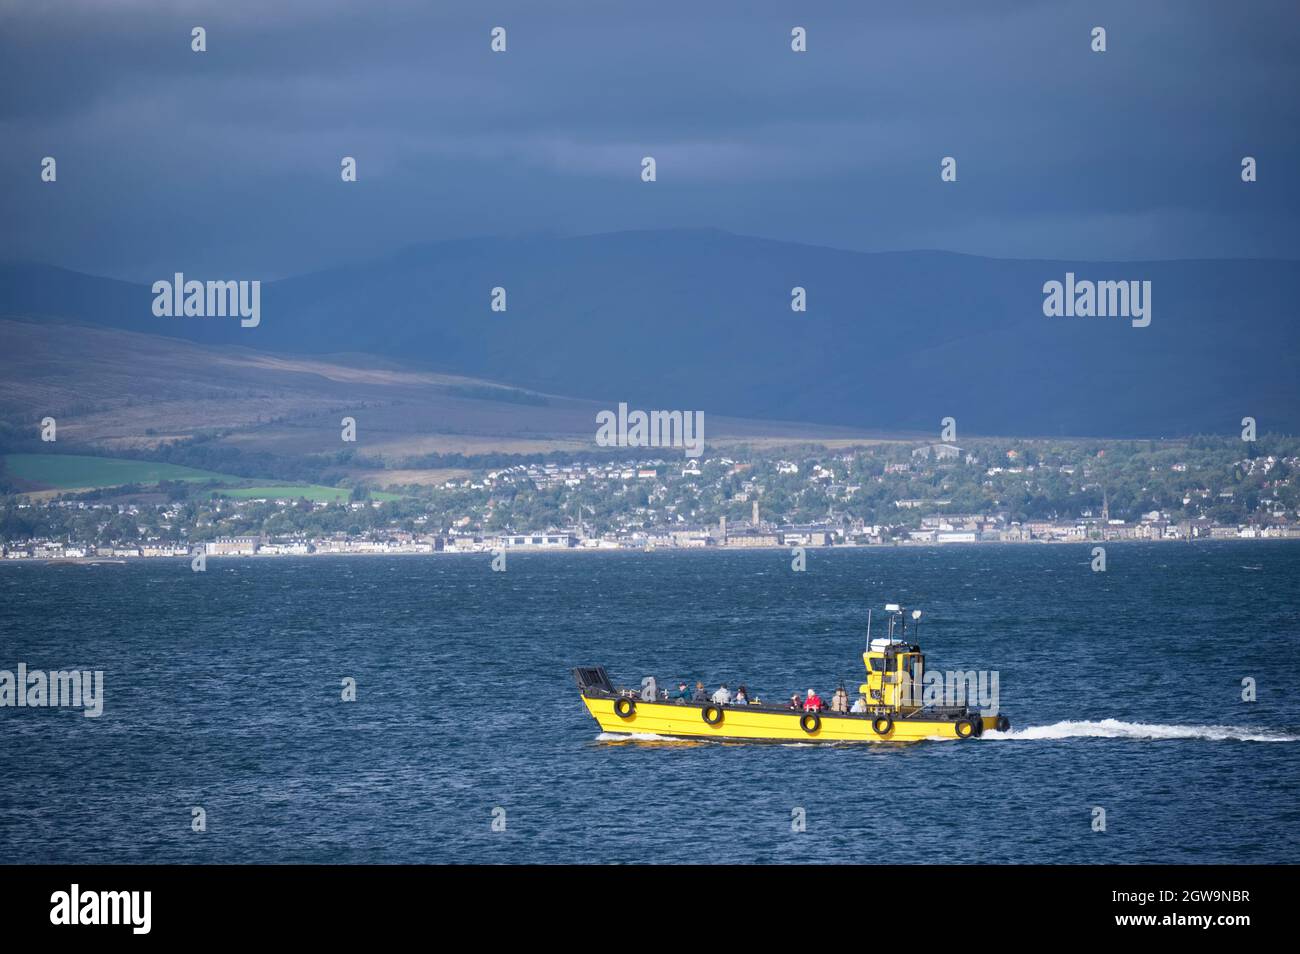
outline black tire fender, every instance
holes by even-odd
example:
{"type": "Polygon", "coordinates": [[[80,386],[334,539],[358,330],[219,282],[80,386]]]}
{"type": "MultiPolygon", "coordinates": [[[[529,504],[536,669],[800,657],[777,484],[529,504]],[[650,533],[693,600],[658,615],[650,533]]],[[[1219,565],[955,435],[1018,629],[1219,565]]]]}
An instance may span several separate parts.
{"type": "Polygon", "coordinates": [[[965,717],[957,720],[954,725],[956,737],[960,739],[969,739],[975,735],[975,723],[974,719],[970,717],[965,717]]]}
{"type": "Polygon", "coordinates": [[[721,723],[723,719],[723,710],[721,706],[715,704],[705,705],[701,712],[703,721],[709,725],[717,725],[721,723]],[[710,718],[711,712],[716,717],[710,718]]]}
{"type": "Polygon", "coordinates": [[[1004,733],[1010,731],[1011,725],[1009,718],[1004,715],[997,716],[996,731],[1004,733]]]}
{"type": "Polygon", "coordinates": [[[805,712],[800,719],[800,727],[808,734],[814,734],[820,729],[821,721],[819,714],[815,712],[805,712]]]}
{"type": "Polygon", "coordinates": [[[614,702],[614,712],[620,717],[625,719],[629,718],[635,713],[636,705],[636,701],[628,697],[621,697],[614,702]]]}
{"type": "Polygon", "coordinates": [[[873,718],[872,723],[873,730],[877,735],[884,736],[889,734],[893,729],[894,725],[894,721],[890,715],[882,714],[873,718]]]}

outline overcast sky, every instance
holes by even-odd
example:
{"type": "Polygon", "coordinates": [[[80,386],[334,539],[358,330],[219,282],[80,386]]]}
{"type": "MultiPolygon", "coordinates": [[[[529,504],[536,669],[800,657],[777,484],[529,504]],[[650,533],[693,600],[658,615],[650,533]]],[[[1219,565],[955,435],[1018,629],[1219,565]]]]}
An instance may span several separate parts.
{"type": "Polygon", "coordinates": [[[48,262],[99,274],[147,280],[175,270],[267,279],[381,255],[414,242],[482,235],[567,234],[689,225],[861,250],[933,248],[1004,257],[1086,258],[1299,257],[1300,6],[1293,2],[910,2],[541,0],[438,2],[88,0],[0,0],[0,258],[48,262]],[[1240,182],[1240,160],[1257,156],[1260,182],[1240,182]],[[658,183],[640,182],[641,156],[657,157],[658,183]],[[809,52],[790,51],[790,29],[807,27],[809,52]],[[357,158],[359,182],[340,181],[340,158],[357,158]],[[58,183],[40,182],[41,158],[57,158],[58,183]],[[958,182],[939,181],[943,156],[958,159],[958,182]],[[508,52],[489,51],[493,26],[507,28],[508,52]],[[1106,26],[1108,52],[1091,52],[1090,30],[1106,26]],[[189,49],[194,25],[207,28],[207,53],[189,49]]]}

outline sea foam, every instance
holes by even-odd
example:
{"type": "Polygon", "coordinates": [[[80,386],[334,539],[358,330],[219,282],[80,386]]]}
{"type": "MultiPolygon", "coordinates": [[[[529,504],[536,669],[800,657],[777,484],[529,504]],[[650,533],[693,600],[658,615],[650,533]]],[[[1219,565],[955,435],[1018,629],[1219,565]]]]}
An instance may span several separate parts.
{"type": "Polygon", "coordinates": [[[987,740],[1029,741],[1080,738],[1112,738],[1142,740],[1162,740],[1193,739],[1217,741],[1286,742],[1300,741],[1300,736],[1272,730],[1222,725],[1173,725],[1136,723],[1110,719],[1097,721],[1065,721],[1043,726],[1031,726],[1006,732],[987,730],[982,735],[987,740]]]}

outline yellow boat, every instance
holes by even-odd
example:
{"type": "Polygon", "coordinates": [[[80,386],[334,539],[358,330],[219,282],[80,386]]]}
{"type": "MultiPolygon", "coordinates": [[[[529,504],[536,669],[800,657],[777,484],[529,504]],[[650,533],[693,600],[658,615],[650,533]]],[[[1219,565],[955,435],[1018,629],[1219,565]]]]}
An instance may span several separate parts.
{"type": "MultiPolygon", "coordinates": [[[[573,671],[586,708],[606,733],[724,740],[802,742],[892,742],[979,738],[985,730],[1007,731],[1011,725],[1005,714],[988,715],[966,705],[920,705],[924,660],[919,643],[906,641],[906,612],[897,604],[888,604],[889,632],[886,638],[871,640],[869,621],[867,648],[862,656],[868,680],[858,688],[867,701],[866,712],[807,711],[780,705],[753,703],[727,704],[661,698],[652,680],[646,679],[641,690],[615,688],[603,667],[579,667],[573,671]]],[[[920,620],[920,611],[913,612],[913,620],[920,620]]]]}

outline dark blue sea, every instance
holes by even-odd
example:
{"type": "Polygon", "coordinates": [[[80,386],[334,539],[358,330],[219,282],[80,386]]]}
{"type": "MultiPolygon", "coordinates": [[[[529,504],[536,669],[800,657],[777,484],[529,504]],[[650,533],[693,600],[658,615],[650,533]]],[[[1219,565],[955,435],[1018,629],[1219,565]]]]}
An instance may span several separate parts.
{"type": "Polygon", "coordinates": [[[212,560],[200,575],[180,560],[107,565],[0,565],[0,668],[105,670],[104,715],[90,720],[74,709],[0,708],[0,862],[396,862],[1227,863],[1300,862],[1300,544],[1264,542],[1110,545],[1104,574],[1090,571],[1090,546],[990,546],[809,552],[807,572],[792,573],[787,551],[511,554],[506,573],[492,573],[488,555],[212,560]],[[844,746],[608,741],[582,707],[569,671],[576,665],[605,664],[618,683],[639,684],[641,676],[749,684],[762,698],[859,683],[867,610],[894,600],[924,610],[920,636],[931,669],[996,669],[1011,733],[976,741],[844,746]],[[341,702],[343,678],[356,679],[357,701],[341,702]],[[1242,702],[1242,678],[1255,679],[1258,701],[1242,702]],[[192,832],[193,807],[206,812],[206,832],[192,832]],[[791,830],[794,809],[803,809],[806,831],[791,830]],[[1094,831],[1094,808],[1104,808],[1106,831],[1094,831]]]}

